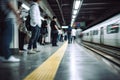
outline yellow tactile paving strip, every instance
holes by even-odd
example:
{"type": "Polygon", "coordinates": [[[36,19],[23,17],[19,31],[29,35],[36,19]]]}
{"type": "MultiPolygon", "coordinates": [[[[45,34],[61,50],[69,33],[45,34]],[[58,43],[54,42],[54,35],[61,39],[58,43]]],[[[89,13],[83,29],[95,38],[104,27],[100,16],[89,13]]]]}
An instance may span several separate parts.
{"type": "Polygon", "coordinates": [[[54,78],[60,63],[62,59],[64,54],[67,47],[67,42],[65,42],[62,46],[61,48],[60,48],[49,58],[41,65],[30,74],[23,80],[54,80],[54,78]]]}

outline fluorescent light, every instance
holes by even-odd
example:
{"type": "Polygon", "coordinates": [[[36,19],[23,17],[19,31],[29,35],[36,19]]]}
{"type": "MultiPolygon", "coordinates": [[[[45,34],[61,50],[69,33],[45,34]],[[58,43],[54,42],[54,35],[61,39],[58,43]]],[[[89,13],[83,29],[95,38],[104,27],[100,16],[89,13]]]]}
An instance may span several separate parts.
{"type": "Polygon", "coordinates": [[[75,9],[79,9],[81,1],[79,0],[80,1],[75,1],[74,8],[75,9]]]}
{"type": "Polygon", "coordinates": [[[71,20],[74,21],[74,19],[71,20]]]}
{"type": "Polygon", "coordinates": [[[76,15],[72,15],[72,18],[76,18],[76,15]]]}
{"type": "Polygon", "coordinates": [[[73,22],[74,22],[75,19],[70,20],[73,22]]]}
{"type": "Polygon", "coordinates": [[[72,26],[74,22],[71,22],[71,26],[72,26]]]}
{"type": "Polygon", "coordinates": [[[72,12],[73,10],[72,15],[71,26],[72,26],[74,22],[76,17],[77,17],[78,14],[83,1],[84,0],[74,0],[73,7],[73,8],[72,12]]]}
{"type": "Polygon", "coordinates": [[[73,24],[75,19],[72,19],[71,22],[71,27],[72,25],[73,24]]]}
{"type": "Polygon", "coordinates": [[[62,26],[62,28],[68,28],[68,26],[62,26]]]}
{"type": "Polygon", "coordinates": [[[26,5],[23,3],[22,6],[24,8],[27,10],[31,9],[26,5]]]}
{"type": "Polygon", "coordinates": [[[78,11],[77,10],[73,10],[73,14],[76,15],[78,11]]]}

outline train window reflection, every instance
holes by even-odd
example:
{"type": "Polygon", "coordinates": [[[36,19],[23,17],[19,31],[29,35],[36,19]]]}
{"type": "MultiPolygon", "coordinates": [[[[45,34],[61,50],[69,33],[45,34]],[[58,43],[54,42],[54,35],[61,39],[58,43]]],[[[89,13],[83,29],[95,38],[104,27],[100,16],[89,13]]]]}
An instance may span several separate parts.
{"type": "Polygon", "coordinates": [[[118,33],[119,31],[119,24],[111,24],[113,25],[108,25],[107,28],[107,33],[109,34],[114,33],[118,33]]]}

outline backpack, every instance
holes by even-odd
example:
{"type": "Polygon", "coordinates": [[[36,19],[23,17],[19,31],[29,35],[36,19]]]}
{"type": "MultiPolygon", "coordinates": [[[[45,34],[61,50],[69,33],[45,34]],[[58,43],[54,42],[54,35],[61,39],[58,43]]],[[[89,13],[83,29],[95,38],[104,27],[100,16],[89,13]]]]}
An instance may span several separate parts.
{"type": "Polygon", "coordinates": [[[71,34],[72,28],[69,27],[67,30],[67,33],[70,34],[71,34]]]}
{"type": "Polygon", "coordinates": [[[41,28],[41,32],[40,30],[41,34],[45,34],[48,33],[46,25],[47,25],[47,21],[43,20],[45,21],[42,21],[41,28]]]}
{"type": "Polygon", "coordinates": [[[47,21],[45,20],[41,20],[42,24],[41,23],[41,28],[43,28],[47,25],[47,21]]]}
{"type": "Polygon", "coordinates": [[[29,13],[25,22],[26,27],[28,31],[31,31],[32,30],[32,26],[30,24],[30,15],[29,13]]]}
{"type": "MultiPolygon", "coordinates": [[[[27,18],[25,22],[26,27],[28,31],[31,31],[32,30],[32,26],[30,24],[30,12],[29,10],[27,18]]],[[[29,7],[31,7],[36,4],[33,4],[29,7]]]]}

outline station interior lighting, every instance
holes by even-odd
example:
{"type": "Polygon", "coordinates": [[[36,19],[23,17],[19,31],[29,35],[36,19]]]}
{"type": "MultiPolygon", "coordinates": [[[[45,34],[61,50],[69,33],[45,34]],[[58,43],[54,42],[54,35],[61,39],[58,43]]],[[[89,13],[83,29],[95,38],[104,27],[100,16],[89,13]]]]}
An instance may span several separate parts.
{"type": "Polygon", "coordinates": [[[73,15],[77,14],[77,10],[73,10],[73,15]]]}
{"type": "Polygon", "coordinates": [[[82,4],[83,0],[74,0],[72,12],[72,16],[71,25],[72,26],[77,16],[79,11],[82,4]]]}
{"type": "Polygon", "coordinates": [[[72,19],[75,19],[76,17],[76,15],[72,15],[72,19]]]}

